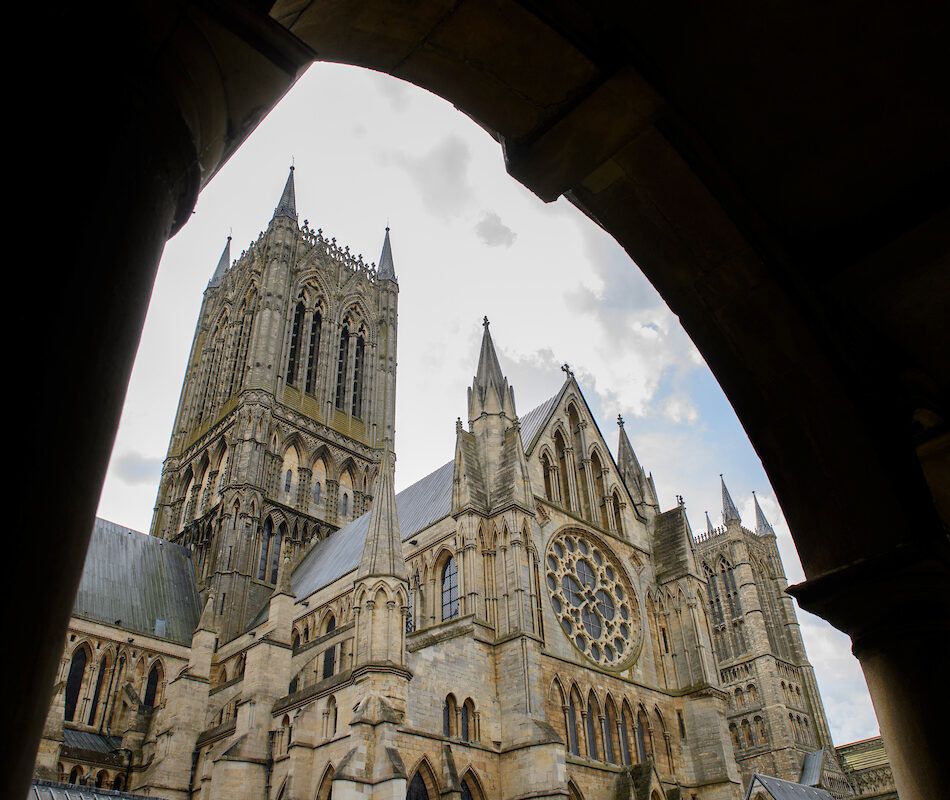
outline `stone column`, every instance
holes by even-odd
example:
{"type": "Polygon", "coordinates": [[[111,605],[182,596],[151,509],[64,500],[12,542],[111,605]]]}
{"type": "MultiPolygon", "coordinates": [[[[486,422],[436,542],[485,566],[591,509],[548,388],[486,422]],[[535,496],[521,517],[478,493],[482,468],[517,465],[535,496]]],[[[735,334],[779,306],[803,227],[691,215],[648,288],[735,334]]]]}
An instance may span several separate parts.
{"type": "Polygon", "coordinates": [[[901,800],[918,800],[946,796],[948,783],[943,746],[946,718],[935,709],[945,705],[946,681],[950,671],[950,601],[946,592],[933,589],[950,585],[950,560],[945,543],[937,542],[929,546],[901,545],[888,554],[866,559],[788,589],[804,609],[823,617],[852,638],[854,654],[862,665],[901,800]]]}

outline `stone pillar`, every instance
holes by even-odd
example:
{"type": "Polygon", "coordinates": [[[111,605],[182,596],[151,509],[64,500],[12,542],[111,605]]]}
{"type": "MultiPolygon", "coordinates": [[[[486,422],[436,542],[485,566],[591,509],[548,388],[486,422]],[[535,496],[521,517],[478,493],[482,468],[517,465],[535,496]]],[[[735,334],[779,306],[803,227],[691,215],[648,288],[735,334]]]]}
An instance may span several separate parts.
{"type": "Polygon", "coordinates": [[[942,744],[947,720],[937,709],[946,705],[946,680],[950,670],[950,599],[945,591],[933,591],[950,583],[950,560],[945,543],[937,541],[928,547],[901,545],[888,554],[860,561],[788,589],[805,609],[826,619],[852,638],[854,652],[864,672],[901,800],[920,800],[947,795],[948,781],[942,744]]]}

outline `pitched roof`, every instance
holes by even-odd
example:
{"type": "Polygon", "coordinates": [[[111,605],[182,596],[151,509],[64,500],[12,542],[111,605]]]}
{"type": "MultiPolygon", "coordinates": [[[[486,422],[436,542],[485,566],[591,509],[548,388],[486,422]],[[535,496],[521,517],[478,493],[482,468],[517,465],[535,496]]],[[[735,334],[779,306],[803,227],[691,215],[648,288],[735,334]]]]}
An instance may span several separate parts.
{"type": "Polygon", "coordinates": [[[109,736],[92,732],[76,730],[69,728],[63,728],[64,745],[71,748],[104,753],[111,753],[122,745],[122,738],[109,736]]]}
{"type": "Polygon", "coordinates": [[[833,796],[825,790],[756,773],[754,772],[745,796],[746,800],[750,798],[757,784],[767,791],[774,800],[834,800],[833,796]]]}
{"type": "MultiPolygon", "coordinates": [[[[364,547],[372,511],[356,519],[318,543],[295,568],[292,584],[296,598],[304,598],[357,568],[364,547]]],[[[454,471],[454,459],[397,494],[395,500],[402,541],[406,541],[451,513],[454,471]]],[[[556,395],[526,414],[521,421],[522,439],[526,453],[530,452],[530,442],[548,419],[563,391],[563,387],[556,395]]],[[[266,606],[250,626],[252,627],[266,618],[266,606]]]]}
{"type": "Polygon", "coordinates": [[[881,735],[835,747],[836,751],[846,770],[853,771],[873,768],[890,765],[881,735]]]}
{"type": "Polygon", "coordinates": [[[134,794],[90,786],[68,784],[38,779],[34,779],[28,791],[27,800],[105,800],[109,798],[144,798],[144,795],[134,794]]]}
{"type": "Polygon", "coordinates": [[[145,634],[160,637],[189,645],[200,611],[191,558],[187,548],[133,530],[105,520],[97,518],[93,529],[73,610],[75,615],[145,634]]]}

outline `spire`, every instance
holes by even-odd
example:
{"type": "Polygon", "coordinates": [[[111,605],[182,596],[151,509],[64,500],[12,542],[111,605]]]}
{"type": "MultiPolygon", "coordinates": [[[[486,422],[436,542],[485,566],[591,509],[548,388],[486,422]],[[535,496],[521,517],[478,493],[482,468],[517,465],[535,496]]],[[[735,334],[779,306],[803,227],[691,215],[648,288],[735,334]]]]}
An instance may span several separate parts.
{"type": "Polygon", "coordinates": [[[642,489],[641,483],[643,476],[643,471],[633,448],[625,431],[625,424],[622,416],[618,415],[617,419],[619,430],[618,459],[618,465],[622,479],[628,476],[642,489]]]}
{"type": "Polygon", "coordinates": [[[714,527],[709,516],[708,510],[707,512],[706,510],[705,515],[707,528],[707,532],[712,532],[714,529],[714,527]]]}
{"type": "Polygon", "coordinates": [[[297,214],[295,198],[294,171],[295,167],[291,165],[288,177],[279,202],[274,213],[274,219],[282,215],[297,221],[297,214]]]}
{"type": "Polygon", "coordinates": [[[469,391],[469,415],[470,421],[484,413],[495,414],[504,414],[513,419],[516,415],[515,410],[513,393],[500,367],[489,328],[489,321],[486,315],[483,319],[483,335],[478,364],[472,387],[469,391]]]}
{"type": "Polygon", "coordinates": [[[229,235],[214,273],[209,282],[209,287],[218,287],[231,262],[230,251],[231,236],[229,235]]]}
{"type": "Polygon", "coordinates": [[[396,278],[390,240],[390,229],[388,225],[385,229],[385,236],[376,276],[380,279],[386,279],[396,282],[396,278]]]}
{"type": "Polygon", "coordinates": [[[753,495],[756,519],[756,528],[755,532],[760,535],[775,535],[774,529],[765,516],[759,504],[757,497],[753,490],[753,495]]]}
{"type": "Polygon", "coordinates": [[[383,442],[383,451],[373,495],[374,499],[370,517],[368,530],[357,573],[357,580],[374,576],[389,576],[404,580],[408,580],[402,545],[393,481],[393,462],[389,438],[383,442]]]}
{"type": "Polygon", "coordinates": [[[722,514],[724,523],[728,525],[731,522],[741,523],[741,518],[737,508],[733,501],[724,481],[722,474],[720,474],[722,499],[722,514]]]}

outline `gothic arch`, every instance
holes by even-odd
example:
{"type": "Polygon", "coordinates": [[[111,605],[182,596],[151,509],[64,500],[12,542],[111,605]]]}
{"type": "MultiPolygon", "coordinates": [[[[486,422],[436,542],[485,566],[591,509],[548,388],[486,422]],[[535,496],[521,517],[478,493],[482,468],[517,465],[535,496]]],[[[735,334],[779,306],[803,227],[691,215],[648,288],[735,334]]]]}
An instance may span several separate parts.
{"type": "Polygon", "coordinates": [[[462,775],[461,784],[467,785],[471,800],[484,800],[487,796],[478,777],[473,766],[468,766],[462,775]]]}
{"type": "Polygon", "coordinates": [[[410,782],[418,775],[424,783],[429,800],[437,800],[441,796],[441,792],[435,771],[429,759],[428,755],[423,755],[413,770],[408,773],[411,777],[410,782]]]}
{"type": "Polygon", "coordinates": [[[572,778],[568,782],[568,796],[569,800],[584,800],[584,796],[572,778]]]}
{"type": "Polygon", "coordinates": [[[318,786],[315,796],[315,800],[331,800],[332,792],[332,784],[335,771],[332,762],[326,766],[318,786]]]}

